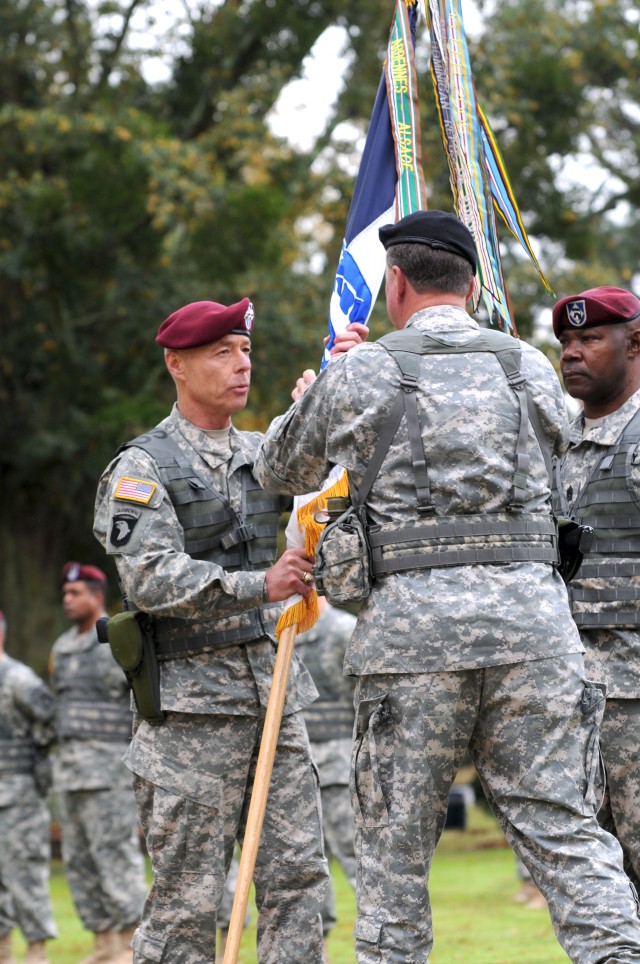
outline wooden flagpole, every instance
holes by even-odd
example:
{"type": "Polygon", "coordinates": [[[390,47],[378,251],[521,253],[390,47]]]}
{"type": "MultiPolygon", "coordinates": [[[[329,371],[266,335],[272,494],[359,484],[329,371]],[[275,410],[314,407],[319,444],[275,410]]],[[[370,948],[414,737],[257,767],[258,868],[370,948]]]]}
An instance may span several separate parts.
{"type": "Polygon", "coordinates": [[[239,950],[249,896],[261,835],[286,694],[287,685],[297,630],[296,625],[285,627],[280,637],[276,657],[272,683],[266,713],[241,856],[238,876],[226,945],[223,964],[236,964],[239,950]]]}

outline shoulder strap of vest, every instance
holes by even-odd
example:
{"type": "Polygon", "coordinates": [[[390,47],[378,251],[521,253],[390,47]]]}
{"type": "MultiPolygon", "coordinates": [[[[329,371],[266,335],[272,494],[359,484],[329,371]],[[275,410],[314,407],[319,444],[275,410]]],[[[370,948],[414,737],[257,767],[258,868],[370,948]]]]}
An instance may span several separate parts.
{"type": "MultiPolygon", "coordinates": [[[[410,329],[406,331],[392,332],[382,337],[379,342],[393,357],[401,371],[401,385],[396,401],[399,417],[393,434],[394,436],[404,411],[407,421],[417,499],[418,512],[429,514],[435,512],[435,506],[431,493],[426,456],[418,419],[416,392],[418,381],[421,355],[425,353],[425,340],[420,330],[410,329]]],[[[391,443],[393,436],[389,439],[383,457],[391,443]]]]}
{"type": "MultiPolygon", "coordinates": [[[[135,446],[143,449],[151,455],[159,467],[162,480],[165,484],[185,479],[189,488],[187,492],[177,492],[174,486],[168,485],[167,492],[176,510],[187,502],[204,501],[213,497],[219,501],[230,520],[229,530],[220,536],[219,543],[226,552],[243,543],[250,544],[251,540],[270,534],[270,526],[247,524],[247,508],[251,492],[260,488],[249,464],[240,465],[242,511],[235,511],[226,495],[198,476],[190,460],[181,450],[170,433],[157,428],[136,438],[122,446],[121,450],[135,446]]],[[[262,502],[254,500],[253,510],[258,511],[272,508],[273,497],[263,494],[262,502]]],[[[193,553],[211,545],[206,538],[202,544],[191,543],[189,551],[193,553]]]]}
{"type": "MultiPolygon", "coordinates": [[[[526,380],[521,371],[521,348],[519,342],[511,336],[493,329],[483,329],[469,341],[461,344],[452,344],[444,338],[413,329],[389,333],[378,341],[394,358],[402,373],[401,394],[404,399],[418,498],[418,507],[421,512],[434,512],[435,508],[429,486],[426,458],[418,421],[416,390],[421,356],[425,354],[459,354],[479,351],[490,352],[495,355],[517,399],[520,415],[511,497],[508,507],[509,511],[523,511],[530,461],[527,449],[529,418],[529,397],[526,387],[526,380]]],[[[536,430],[546,462],[546,455],[540,434],[536,430]]]]}
{"type": "MultiPolygon", "coordinates": [[[[640,408],[631,418],[624,427],[618,438],[605,450],[605,454],[597,460],[589,476],[577,497],[574,506],[574,512],[580,506],[590,484],[603,473],[608,473],[612,468],[615,457],[622,448],[628,447],[626,458],[626,469],[625,473],[628,477],[628,466],[633,456],[635,445],[640,439],[640,408]]],[[[600,493],[595,496],[595,502],[609,502],[608,495],[600,493]]]]}
{"type": "Polygon", "coordinates": [[[148,452],[161,467],[166,467],[172,464],[184,464],[186,460],[170,435],[163,429],[157,427],[121,445],[117,451],[117,455],[131,447],[139,447],[148,452]]]}
{"type": "Polygon", "coordinates": [[[624,428],[619,441],[619,444],[623,444],[629,442],[640,440],[640,408],[632,417],[624,428]]]}
{"type": "MultiPolygon", "coordinates": [[[[173,482],[179,478],[188,478],[190,488],[201,491],[201,498],[205,498],[205,492],[213,493],[231,511],[228,501],[222,493],[214,489],[197,476],[194,467],[189,459],[183,453],[173,438],[171,434],[160,428],[156,428],[122,445],[117,454],[131,447],[141,448],[149,454],[158,465],[164,483],[173,482]]],[[[175,506],[183,501],[169,488],[168,493],[175,506]]]]}

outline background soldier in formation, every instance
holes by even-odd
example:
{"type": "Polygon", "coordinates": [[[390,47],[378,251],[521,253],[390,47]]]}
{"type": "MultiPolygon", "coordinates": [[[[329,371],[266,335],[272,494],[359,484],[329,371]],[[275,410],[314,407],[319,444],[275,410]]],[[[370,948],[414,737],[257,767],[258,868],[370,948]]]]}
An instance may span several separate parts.
{"type": "MultiPolygon", "coordinates": [[[[255,480],[252,466],[260,434],[235,430],[230,418],[247,404],[254,309],[248,298],[231,306],[199,301],[177,310],[161,324],[156,340],[165,350],[165,362],[177,388],[177,406],[155,429],[126,445],[102,476],[96,499],[95,535],[115,560],[129,605],[152,615],[155,649],[158,654],[162,725],[140,720],[127,756],[153,867],[154,881],[134,943],[136,964],[168,959],[177,964],[202,964],[215,958],[216,915],[236,841],[242,842],[276,654],[273,633],[281,602],[294,593],[308,595],[312,563],[300,549],[289,549],[275,562],[278,517],[291,500],[265,496],[255,480]]],[[[260,962],[322,961],[321,907],[328,879],[321,836],[318,788],[301,710],[317,695],[310,676],[294,655],[254,879],[258,916],[258,954],[260,962]]],[[[361,339],[353,332],[344,338],[345,348],[361,339]]]]}
{"type": "Polygon", "coordinates": [[[95,934],[95,948],[83,964],[124,964],[131,961],[130,939],[140,916],[147,887],[130,774],[121,760],[131,737],[132,718],[129,687],[108,646],[98,643],[95,623],[103,615],[107,584],[105,575],[98,567],[71,562],[64,566],[62,577],[63,612],[74,625],[54,642],[51,657],[51,678],[56,700],[56,729],[57,749],[53,757],[54,777],[62,836],[62,856],[65,873],[78,914],[86,928],[95,934]]]}
{"type": "Polygon", "coordinates": [[[572,422],[569,448],[557,469],[555,498],[557,514],[591,525],[596,532],[592,549],[569,588],[572,611],[586,649],[585,662],[589,676],[606,683],[607,697],[599,741],[607,774],[607,796],[598,818],[617,835],[623,847],[627,872],[640,891],[640,615],[640,300],[630,291],[606,285],[561,299],[553,308],[553,328],[561,346],[561,370],[567,393],[583,402],[583,411],[572,422]]]}
{"type": "Polygon", "coordinates": [[[49,787],[47,748],[53,734],[51,723],[54,712],[54,697],[39,677],[29,667],[5,654],[6,619],[0,611],[0,964],[16,964],[11,948],[11,929],[19,927],[27,943],[26,964],[39,964],[46,961],[45,942],[58,934],[53,920],[49,886],[50,856],[50,815],[46,800],[49,787]]]}
{"type": "Polygon", "coordinates": [[[386,304],[395,333],[376,345],[365,345],[330,364],[285,416],[273,422],[256,457],[255,473],[268,491],[298,494],[319,489],[335,464],[346,467],[354,496],[364,479],[374,583],[363,603],[347,654],[345,670],[357,676],[357,715],[353,778],[358,863],[356,953],[360,964],[427,962],[433,941],[428,889],[429,868],[446,817],[448,792],[467,747],[503,831],[546,898],[558,938],[572,960],[581,964],[640,961],[640,925],[636,895],[622,869],[622,852],[614,837],[600,829],[595,814],[598,725],[604,702],[602,688],[585,680],[581,643],[567,603],[566,589],[553,564],[557,556],[546,456],[563,454],[568,429],[561,388],[549,361],[535,349],[495,330],[482,330],[465,310],[477,265],[474,240],[460,221],[441,211],[418,212],[379,230],[387,252],[386,304]],[[382,459],[373,479],[364,476],[374,454],[382,459]]]}
{"type": "MultiPolygon", "coordinates": [[[[333,857],[339,862],[352,888],[356,886],[355,830],[349,790],[349,776],[355,714],[353,701],[355,684],[354,678],[343,675],[344,660],[348,643],[356,623],[355,616],[330,605],[323,596],[318,596],[320,617],[315,625],[296,639],[296,650],[310,672],[319,693],[319,698],[303,711],[311,745],[312,758],[318,770],[321,792],[323,834],[328,858],[333,857]]],[[[337,924],[334,887],[330,877],[322,913],[325,942],[330,930],[337,924]]]]}
{"type": "MultiPolygon", "coordinates": [[[[230,868],[226,878],[223,896],[217,910],[217,926],[218,932],[217,955],[216,960],[222,961],[225,954],[236,889],[239,873],[240,856],[236,850],[233,856],[230,868]]],[[[247,905],[243,924],[244,928],[249,927],[251,916],[250,909],[247,905]]]]}

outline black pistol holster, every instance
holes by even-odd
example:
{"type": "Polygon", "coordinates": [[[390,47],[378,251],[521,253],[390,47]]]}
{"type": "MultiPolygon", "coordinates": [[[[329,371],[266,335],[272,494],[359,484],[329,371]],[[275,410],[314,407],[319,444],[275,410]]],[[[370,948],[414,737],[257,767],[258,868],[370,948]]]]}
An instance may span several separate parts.
{"type": "Polygon", "coordinates": [[[560,561],[557,568],[566,585],[577,575],[584,556],[589,553],[593,542],[594,532],[593,528],[568,519],[558,518],[557,522],[559,557],[560,561]]]}
{"type": "Polygon", "coordinates": [[[122,612],[109,619],[103,618],[97,621],[97,629],[99,642],[108,642],[115,660],[123,670],[132,688],[136,707],[141,716],[151,724],[158,725],[164,722],[165,714],[161,709],[159,677],[159,667],[155,647],[153,632],[153,618],[145,613],[137,610],[122,612]]]}

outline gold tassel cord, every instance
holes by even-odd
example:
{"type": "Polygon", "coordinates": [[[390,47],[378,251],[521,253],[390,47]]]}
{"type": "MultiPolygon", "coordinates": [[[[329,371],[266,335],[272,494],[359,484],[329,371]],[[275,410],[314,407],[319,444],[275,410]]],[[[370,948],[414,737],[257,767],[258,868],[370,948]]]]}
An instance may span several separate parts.
{"type": "MultiPolygon", "coordinates": [[[[297,510],[297,522],[305,537],[305,551],[308,556],[315,556],[316,547],[324,526],[315,519],[316,513],[326,510],[328,498],[345,497],[349,495],[347,471],[344,471],[338,480],[331,486],[320,492],[297,510]]],[[[281,615],[276,626],[276,638],[280,639],[281,632],[287,627],[295,625],[299,634],[311,628],[320,616],[316,591],[313,587],[309,595],[287,608],[281,615]]]]}

